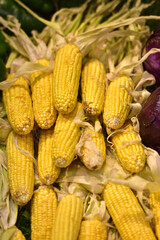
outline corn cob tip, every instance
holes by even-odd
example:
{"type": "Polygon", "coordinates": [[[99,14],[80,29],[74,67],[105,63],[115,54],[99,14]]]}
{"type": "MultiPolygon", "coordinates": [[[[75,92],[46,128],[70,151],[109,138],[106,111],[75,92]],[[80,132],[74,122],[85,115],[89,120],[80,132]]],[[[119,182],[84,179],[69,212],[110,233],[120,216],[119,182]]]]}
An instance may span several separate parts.
{"type": "Polygon", "coordinates": [[[30,119],[28,119],[29,123],[24,125],[22,124],[18,125],[20,126],[16,125],[18,126],[14,129],[17,134],[23,134],[21,135],[25,134],[29,134],[30,133],[33,126],[32,125],[30,119]]]}
{"type": "Polygon", "coordinates": [[[143,170],[145,163],[145,158],[146,158],[144,154],[140,155],[134,155],[130,156],[129,160],[128,158],[124,159],[125,160],[124,163],[126,164],[124,164],[125,166],[124,167],[129,171],[133,173],[138,173],[143,170]],[[128,162],[131,161],[131,162],[128,166],[128,162]]]}
{"type": "Polygon", "coordinates": [[[83,156],[79,158],[81,159],[81,160],[88,169],[93,170],[99,170],[101,168],[104,161],[104,158],[100,150],[96,148],[98,147],[96,146],[94,146],[90,149],[89,149],[87,144],[90,142],[86,142],[85,146],[84,144],[83,152],[83,156]]]}
{"type": "Polygon", "coordinates": [[[55,108],[58,109],[56,110],[63,114],[67,114],[73,111],[75,107],[75,103],[74,102],[70,100],[70,103],[69,100],[64,98],[65,99],[60,101],[62,102],[58,102],[58,100],[55,104],[55,108]]]}
{"type": "Polygon", "coordinates": [[[86,155],[86,163],[83,164],[89,169],[92,170],[98,170],[102,167],[103,157],[101,155],[97,156],[94,152],[90,152],[88,155],[87,157],[86,155]]]}
{"type": "Polygon", "coordinates": [[[50,185],[52,181],[53,177],[50,173],[49,175],[47,175],[43,178],[43,182],[47,185],[50,185]]]}
{"type": "Polygon", "coordinates": [[[57,158],[55,161],[56,166],[61,167],[62,168],[63,166],[64,168],[67,162],[64,158],[57,158]]]}
{"type": "Polygon", "coordinates": [[[120,118],[114,117],[107,119],[106,124],[109,128],[113,129],[117,129],[121,127],[120,122],[120,118]]]}
{"type": "Polygon", "coordinates": [[[56,171],[55,169],[52,171],[55,171],[55,173],[44,176],[39,176],[40,182],[41,183],[45,184],[45,185],[49,186],[55,182],[58,177],[58,176],[60,173],[60,169],[57,167],[56,171]]]}
{"type": "MultiPolygon", "coordinates": [[[[41,129],[50,129],[48,128],[52,126],[51,119],[44,119],[46,120],[43,119],[38,121],[40,122],[38,124],[41,129]]],[[[40,117],[42,118],[45,116],[40,116],[39,117],[40,120],[40,117]]],[[[40,115],[40,114],[39,113],[39,115],[40,115]]],[[[53,117],[52,116],[52,118],[53,118],[53,117]]],[[[53,121],[53,123],[54,123],[54,122],[53,121]]]]}
{"type": "Polygon", "coordinates": [[[98,115],[99,113],[98,109],[94,108],[94,110],[92,104],[93,106],[93,102],[89,102],[85,101],[84,103],[83,101],[83,106],[85,113],[87,113],[89,115],[98,115]]]}
{"type": "Polygon", "coordinates": [[[35,123],[28,118],[25,119],[26,122],[22,121],[21,120],[18,124],[17,122],[15,127],[14,125],[16,124],[12,124],[10,121],[10,123],[15,132],[20,135],[26,135],[28,134],[32,131],[34,124],[35,123]]]}
{"type": "Polygon", "coordinates": [[[25,191],[21,189],[17,189],[13,195],[12,196],[13,200],[19,205],[22,206],[27,204],[31,198],[32,197],[30,193],[23,192],[25,191]]]}

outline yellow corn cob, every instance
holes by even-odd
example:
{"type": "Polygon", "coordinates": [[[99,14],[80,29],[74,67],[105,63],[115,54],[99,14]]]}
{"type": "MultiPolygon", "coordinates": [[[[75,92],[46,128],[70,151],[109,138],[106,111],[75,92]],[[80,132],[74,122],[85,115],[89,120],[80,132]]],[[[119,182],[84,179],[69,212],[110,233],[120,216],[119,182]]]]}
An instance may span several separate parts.
{"type": "Polygon", "coordinates": [[[150,205],[152,210],[154,214],[155,231],[156,233],[157,239],[160,239],[160,191],[156,191],[158,192],[151,193],[149,199],[150,197],[150,205]]]}
{"type": "Polygon", "coordinates": [[[11,131],[7,139],[7,167],[9,183],[10,191],[13,199],[20,205],[25,205],[31,198],[33,193],[34,183],[34,172],[33,159],[29,156],[27,156],[20,152],[25,150],[29,154],[33,156],[34,156],[34,148],[33,137],[31,133],[26,135],[14,135],[14,131],[11,131]],[[15,144],[14,136],[15,137],[17,138],[17,144],[20,149],[21,150],[18,150],[16,145],[15,144]]]}
{"type": "Polygon", "coordinates": [[[81,225],[79,237],[78,239],[81,240],[106,240],[107,238],[107,229],[106,227],[101,221],[97,220],[85,220],[84,222],[83,220],[81,225]]]}
{"type": "MultiPolygon", "coordinates": [[[[22,134],[22,135],[30,133],[33,128],[34,124],[34,117],[32,105],[32,101],[31,99],[29,87],[27,82],[23,77],[19,77],[13,85],[9,88],[3,91],[3,99],[8,119],[14,131],[18,134],[22,134]]],[[[9,74],[7,80],[10,80],[14,75],[15,74],[9,74]]]]}
{"type": "Polygon", "coordinates": [[[58,111],[62,113],[68,113],[72,111],[75,107],[76,106],[78,93],[79,83],[81,71],[82,59],[82,55],[77,46],[73,44],[67,44],[58,50],[55,61],[54,65],[53,74],[53,97],[55,106],[58,111]]]}
{"type": "Polygon", "coordinates": [[[42,183],[48,185],[53,184],[59,175],[60,171],[60,168],[56,166],[55,167],[55,162],[52,160],[51,155],[51,151],[50,151],[52,143],[53,129],[49,129],[47,130],[41,130],[40,133],[38,151],[38,171],[40,179],[42,183]]]}
{"type": "Polygon", "coordinates": [[[90,59],[85,65],[82,72],[81,85],[82,97],[82,101],[84,108],[85,112],[89,114],[90,115],[99,115],[102,111],[104,102],[105,90],[105,68],[103,64],[99,60],[95,59],[90,59]]]}
{"type": "Polygon", "coordinates": [[[51,238],[52,229],[54,225],[57,208],[57,198],[55,193],[52,187],[48,186],[40,186],[34,193],[33,198],[31,202],[31,239],[34,240],[50,240],[51,238]]]}
{"type": "Polygon", "coordinates": [[[58,206],[55,223],[53,228],[52,235],[52,240],[77,240],[80,228],[81,221],[82,219],[83,207],[83,203],[81,199],[75,195],[68,195],[64,197],[63,197],[58,206]]]}
{"type": "Polygon", "coordinates": [[[146,239],[151,240],[156,240],[148,221],[146,220],[145,219],[145,214],[139,203],[137,199],[133,193],[130,188],[125,186],[111,183],[108,183],[105,188],[103,194],[104,199],[109,212],[117,229],[119,232],[122,239],[123,240],[142,240],[146,239]]]}
{"type": "MultiPolygon", "coordinates": [[[[56,119],[57,113],[53,103],[52,83],[53,79],[53,73],[47,73],[40,71],[38,71],[31,74],[31,83],[32,97],[35,120],[40,128],[45,129],[49,129],[54,123],[56,119]]],[[[49,61],[46,59],[41,59],[36,61],[36,62],[41,64],[45,66],[49,66],[49,61]]]]}
{"type": "Polygon", "coordinates": [[[134,86],[132,81],[129,77],[125,76],[122,76],[115,79],[109,84],[106,95],[104,107],[103,117],[106,127],[113,129],[117,129],[121,127],[124,123],[128,115],[130,110],[130,106],[129,105],[132,101],[132,97],[127,90],[127,89],[132,90],[134,86]]]}
{"type": "Polygon", "coordinates": [[[132,173],[136,173],[140,172],[143,168],[145,164],[146,156],[144,151],[144,147],[141,144],[141,140],[138,133],[134,131],[133,127],[132,125],[128,125],[125,129],[125,131],[123,132],[118,132],[112,135],[112,142],[115,148],[115,150],[119,159],[121,163],[124,168],[132,173]]]}
{"type": "Polygon", "coordinates": [[[12,240],[25,240],[26,239],[22,232],[20,231],[22,230],[17,229],[16,230],[12,238],[12,240]]]}
{"type": "Polygon", "coordinates": [[[51,154],[52,158],[55,162],[56,166],[61,167],[66,167],[73,161],[75,154],[75,150],[76,144],[77,144],[81,133],[80,130],[80,126],[74,122],[74,119],[79,110],[82,108],[82,104],[78,103],[75,109],[70,114],[64,115],[60,113],[57,119],[54,130],[52,143],[51,154]]]}
{"type": "Polygon", "coordinates": [[[95,132],[88,128],[86,128],[82,134],[83,134],[84,142],[83,146],[82,146],[80,158],[81,160],[88,169],[93,170],[97,170],[101,168],[106,158],[106,148],[104,136],[102,131],[95,132]]]}

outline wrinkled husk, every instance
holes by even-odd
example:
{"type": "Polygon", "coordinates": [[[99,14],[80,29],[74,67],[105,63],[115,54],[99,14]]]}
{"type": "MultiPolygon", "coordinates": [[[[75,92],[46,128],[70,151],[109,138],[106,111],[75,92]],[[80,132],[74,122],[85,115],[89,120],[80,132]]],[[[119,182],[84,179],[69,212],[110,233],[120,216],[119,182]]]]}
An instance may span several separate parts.
{"type": "Polygon", "coordinates": [[[6,157],[6,153],[4,152],[0,149],[0,194],[0,229],[5,230],[15,225],[16,221],[17,221],[18,207],[15,203],[11,197],[9,190],[8,178],[7,173],[7,166],[6,157]]]}

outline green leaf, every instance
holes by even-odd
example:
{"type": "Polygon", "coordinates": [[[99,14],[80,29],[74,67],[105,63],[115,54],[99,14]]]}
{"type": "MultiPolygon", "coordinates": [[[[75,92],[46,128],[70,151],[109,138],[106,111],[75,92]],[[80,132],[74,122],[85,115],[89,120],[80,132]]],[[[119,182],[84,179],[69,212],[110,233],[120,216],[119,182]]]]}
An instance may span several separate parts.
{"type": "Polygon", "coordinates": [[[15,225],[14,227],[8,229],[1,234],[3,235],[0,235],[1,239],[2,240],[11,240],[16,230],[16,229],[15,225]]]}

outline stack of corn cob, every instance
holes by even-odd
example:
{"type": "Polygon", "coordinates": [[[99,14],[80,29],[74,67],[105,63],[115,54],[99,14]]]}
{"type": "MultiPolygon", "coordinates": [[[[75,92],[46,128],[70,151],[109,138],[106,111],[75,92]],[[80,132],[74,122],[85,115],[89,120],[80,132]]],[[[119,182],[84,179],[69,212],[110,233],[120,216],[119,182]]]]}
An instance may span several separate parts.
{"type": "MultiPolygon", "coordinates": [[[[56,53],[54,57],[39,57],[33,52],[29,57],[22,53],[23,59],[28,58],[37,68],[23,74],[15,68],[16,58],[10,68],[10,72],[6,81],[0,85],[3,90],[3,101],[8,120],[12,128],[6,140],[7,168],[10,192],[13,199],[20,207],[31,203],[31,240],[39,239],[70,240],[82,239],[87,240],[105,240],[109,234],[110,223],[104,223],[101,219],[95,218],[87,220],[84,216],[84,200],[76,194],[65,194],[60,201],[57,189],[58,177],[69,169],[73,162],[84,167],[96,175],[107,164],[107,149],[112,150],[114,157],[128,175],[134,175],[142,172],[146,165],[146,152],[140,137],[131,120],[131,116],[136,117],[137,112],[131,115],[131,109],[135,102],[134,93],[136,88],[138,72],[133,76],[133,69],[129,72],[125,71],[119,63],[120,71],[109,72],[113,66],[110,59],[108,66],[101,57],[96,57],[91,48],[98,40],[93,41],[88,50],[81,43],[81,34],[74,38],[67,44],[68,39],[64,38],[57,48],[52,50],[56,53]],[[38,134],[38,147],[36,140],[38,134]]],[[[146,219],[145,212],[131,189],[123,184],[117,184],[106,179],[101,196],[104,201],[113,222],[122,240],[151,239],[160,238],[158,227],[160,223],[156,209],[158,204],[159,196],[157,192],[150,195],[151,205],[155,214],[155,225],[154,230],[146,219]]],[[[25,239],[20,230],[14,229],[11,239],[25,239]]],[[[22,35],[16,30],[17,38],[22,35]]],[[[105,51],[105,60],[109,52],[105,51]]],[[[61,33],[58,29],[54,34],[60,33],[61,38],[61,33]]],[[[76,34],[82,29],[80,25],[76,34]]],[[[118,60],[121,64],[121,56],[118,60]]],[[[88,37],[84,36],[85,42],[88,37]]],[[[93,28],[93,39],[95,37],[93,28]]],[[[101,36],[101,26],[99,31],[101,36]]],[[[4,24],[5,20],[0,21],[4,24]]],[[[6,33],[6,39],[9,39],[6,33]]]]}

